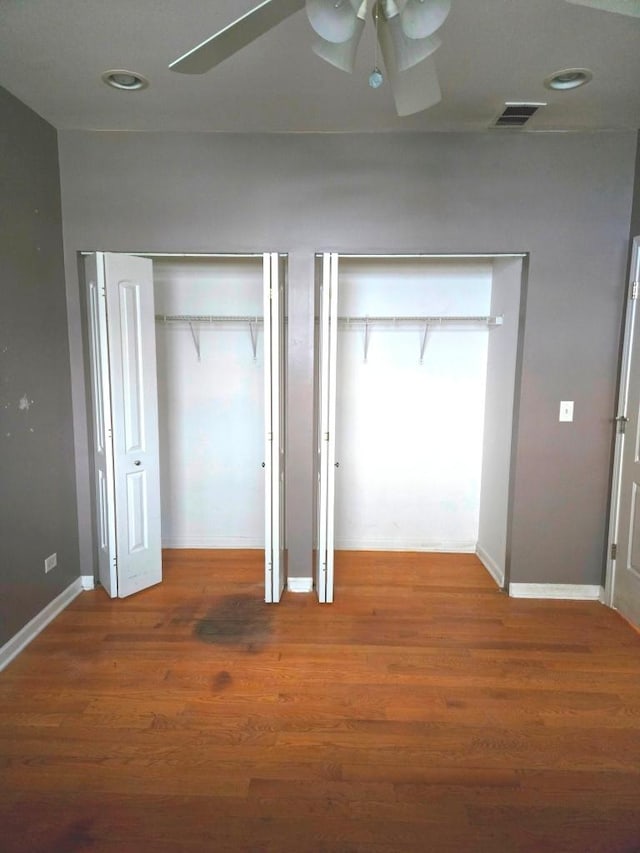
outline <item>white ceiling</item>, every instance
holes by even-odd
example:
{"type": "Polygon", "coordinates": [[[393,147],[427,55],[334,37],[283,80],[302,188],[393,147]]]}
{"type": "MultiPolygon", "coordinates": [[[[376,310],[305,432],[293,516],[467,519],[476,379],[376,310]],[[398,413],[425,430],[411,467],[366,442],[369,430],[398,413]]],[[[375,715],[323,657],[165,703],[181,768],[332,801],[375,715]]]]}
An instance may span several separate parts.
{"type": "Polygon", "coordinates": [[[443,45],[435,56],[443,97],[440,105],[404,120],[396,116],[388,85],[375,92],[366,83],[373,64],[374,36],[371,20],[361,44],[355,73],[350,76],[327,65],[312,53],[313,35],[303,10],[202,77],[169,72],[168,63],[258,4],[255,0],[0,0],[0,84],[58,128],[249,132],[272,131],[326,131],[475,130],[488,128],[507,101],[547,101],[549,105],[530,121],[528,130],[640,129],[640,19],[573,5],[561,0],[452,0],[452,11],[441,32],[443,45]],[[573,92],[552,92],[543,87],[543,79],[556,70],[577,66],[592,69],[593,82],[573,92]],[[101,83],[101,72],[115,68],[130,69],[148,77],[152,85],[141,92],[118,92],[101,83]]]}

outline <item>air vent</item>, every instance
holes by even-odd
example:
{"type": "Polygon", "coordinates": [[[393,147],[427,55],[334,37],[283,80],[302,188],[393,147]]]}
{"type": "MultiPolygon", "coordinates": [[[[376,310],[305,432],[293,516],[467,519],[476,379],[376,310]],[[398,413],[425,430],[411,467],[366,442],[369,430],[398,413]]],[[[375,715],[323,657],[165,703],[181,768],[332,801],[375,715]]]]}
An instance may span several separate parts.
{"type": "Polygon", "coordinates": [[[501,115],[498,117],[493,126],[498,127],[502,127],[519,128],[525,126],[531,118],[541,107],[546,106],[546,103],[529,103],[506,103],[505,108],[501,115]]]}

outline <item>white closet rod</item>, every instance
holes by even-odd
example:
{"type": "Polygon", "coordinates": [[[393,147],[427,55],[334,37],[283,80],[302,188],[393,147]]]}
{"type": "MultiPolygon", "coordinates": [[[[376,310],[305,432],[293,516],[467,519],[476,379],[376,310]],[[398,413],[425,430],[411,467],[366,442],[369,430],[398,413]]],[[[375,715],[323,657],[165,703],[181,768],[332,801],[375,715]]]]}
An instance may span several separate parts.
{"type": "Polygon", "coordinates": [[[261,316],[251,315],[156,315],[156,321],[166,323],[183,322],[190,323],[197,322],[208,323],[241,322],[262,323],[263,319],[261,316]]]}
{"type": "Polygon", "coordinates": [[[400,316],[338,317],[339,322],[347,326],[359,326],[364,325],[364,362],[367,363],[371,327],[376,324],[406,325],[413,326],[417,325],[423,328],[421,339],[420,352],[420,364],[423,363],[429,331],[436,327],[462,325],[485,325],[489,327],[503,325],[503,316],[448,315],[434,316],[414,315],[416,316],[400,316]]]}
{"type": "MultiPolygon", "coordinates": [[[[410,316],[391,315],[387,316],[342,316],[337,319],[346,324],[387,322],[394,323],[425,323],[441,325],[461,323],[480,323],[492,326],[503,325],[503,316],[440,315],[436,316],[426,315],[414,315],[410,316]]],[[[251,315],[156,315],[156,321],[168,323],[179,322],[200,322],[207,323],[244,322],[263,323],[263,317],[251,315]]]]}
{"type": "Polygon", "coordinates": [[[193,324],[208,324],[213,325],[227,322],[234,323],[248,323],[254,362],[257,360],[257,344],[258,340],[257,325],[263,323],[263,318],[255,315],[156,315],[156,321],[164,324],[179,323],[185,323],[189,327],[196,352],[197,360],[201,362],[201,354],[199,328],[193,324]]]}
{"type": "Polygon", "coordinates": [[[446,325],[467,323],[480,324],[495,326],[503,324],[503,316],[478,316],[462,315],[458,316],[448,315],[429,316],[425,315],[403,316],[352,316],[338,317],[339,321],[346,324],[397,323],[414,323],[434,325],[446,325]]]}

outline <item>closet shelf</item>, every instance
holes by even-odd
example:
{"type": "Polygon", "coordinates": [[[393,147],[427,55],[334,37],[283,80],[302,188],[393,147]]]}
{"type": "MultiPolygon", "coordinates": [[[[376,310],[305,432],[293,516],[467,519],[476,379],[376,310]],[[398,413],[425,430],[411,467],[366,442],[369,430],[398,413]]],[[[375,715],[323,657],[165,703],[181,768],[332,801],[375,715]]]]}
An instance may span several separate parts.
{"type": "Polygon", "coordinates": [[[257,360],[257,326],[263,323],[263,318],[255,315],[161,315],[156,315],[156,321],[165,324],[182,323],[187,324],[190,330],[198,362],[201,362],[200,333],[201,324],[244,323],[248,323],[254,362],[257,360]]]}
{"type": "Polygon", "coordinates": [[[251,315],[168,315],[160,314],[156,316],[156,321],[166,323],[176,323],[181,322],[192,323],[196,322],[201,323],[210,323],[239,322],[262,323],[263,319],[261,316],[251,315]]]}
{"type": "Polygon", "coordinates": [[[368,354],[370,330],[373,325],[389,325],[393,327],[406,326],[419,326],[422,330],[420,353],[420,364],[423,363],[429,331],[434,327],[453,326],[481,326],[495,327],[503,324],[503,316],[475,315],[414,315],[408,316],[339,316],[338,321],[344,326],[364,326],[364,360],[366,364],[368,354]]]}
{"type": "Polygon", "coordinates": [[[434,325],[469,324],[485,324],[489,326],[502,325],[504,317],[500,316],[442,315],[433,316],[429,315],[393,316],[342,316],[338,318],[340,322],[347,324],[393,323],[404,324],[413,323],[434,325]]]}

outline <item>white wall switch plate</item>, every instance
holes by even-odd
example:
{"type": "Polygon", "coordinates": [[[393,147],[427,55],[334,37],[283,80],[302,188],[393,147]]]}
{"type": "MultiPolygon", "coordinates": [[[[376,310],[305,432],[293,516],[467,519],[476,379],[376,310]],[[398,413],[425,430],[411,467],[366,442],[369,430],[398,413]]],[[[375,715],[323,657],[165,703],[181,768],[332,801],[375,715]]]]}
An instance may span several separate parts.
{"type": "Polygon", "coordinates": [[[573,422],[574,405],[574,401],[561,401],[560,403],[559,422],[573,422]]]}
{"type": "Polygon", "coordinates": [[[57,566],[57,553],[54,553],[45,559],[45,573],[47,573],[57,566]]]}

